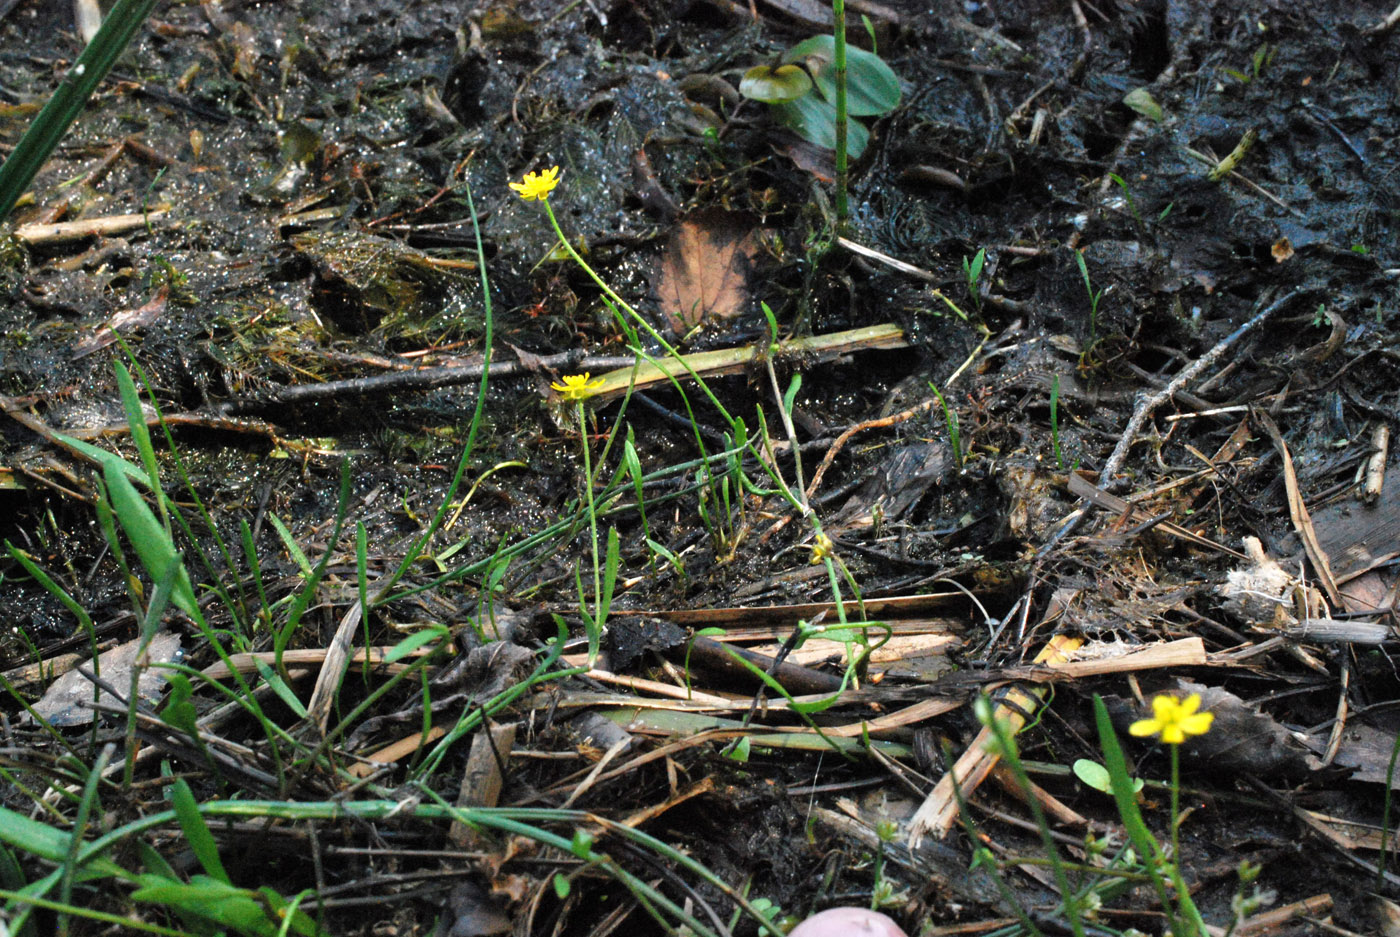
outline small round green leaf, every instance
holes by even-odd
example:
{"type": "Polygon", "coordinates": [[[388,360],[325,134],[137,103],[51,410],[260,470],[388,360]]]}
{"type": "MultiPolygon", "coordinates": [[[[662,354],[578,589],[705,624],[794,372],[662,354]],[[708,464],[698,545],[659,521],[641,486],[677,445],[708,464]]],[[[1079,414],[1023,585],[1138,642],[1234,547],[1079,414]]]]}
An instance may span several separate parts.
{"type": "Polygon", "coordinates": [[[1104,793],[1111,793],[1111,783],[1108,771],[1103,765],[1088,759],[1079,759],[1074,762],[1072,769],[1077,778],[1089,787],[1104,793]]]}
{"type": "Polygon", "coordinates": [[[767,103],[781,103],[795,100],[809,93],[812,87],[812,82],[806,71],[798,65],[788,64],[774,68],[764,65],[756,66],[748,70],[741,81],[739,91],[744,97],[767,103]]]}

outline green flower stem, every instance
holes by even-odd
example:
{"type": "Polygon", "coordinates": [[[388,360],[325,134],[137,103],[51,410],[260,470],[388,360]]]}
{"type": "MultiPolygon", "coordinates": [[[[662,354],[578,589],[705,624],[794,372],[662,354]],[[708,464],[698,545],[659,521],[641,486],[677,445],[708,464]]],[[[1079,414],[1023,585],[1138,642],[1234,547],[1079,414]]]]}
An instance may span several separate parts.
{"type": "Polygon", "coordinates": [[[844,0],[832,0],[834,43],[833,79],[835,84],[835,146],[836,194],[835,205],[838,233],[842,232],[849,220],[847,139],[848,129],[846,22],[844,0]]]}
{"type": "Polygon", "coordinates": [[[564,234],[547,198],[541,198],[546,214],[561,244],[569,255],[589,276],[611,301],[624,311],[664,348],[667,354],[682,364],[723,418],[733,427],[735,420],[679,352],[642,316],[607,284],[580,255],[564,234]]]}
{"type": "MultiPolygon", "coordinates": [[[[547,198],[541,198],[547,217],[565,251],[589,276],[611,302],[624,311],[675,360],[681,364],[729,426],[737,433],[740,424],[727,410],[685,358],[649,322],[607,284],[582,257],[565,236],[547,198]]],[[[768,472],[779,485],[784,495],[803,517],[812,517],[812,510],[802,499],[798,498],[775,471],[768,472]]]]}
{"type": "Polygon", "coordinates": [[[1169,867],[1172,880],[1177,893],[1177,901],[1188,928],[1199,937],[1206,937],[1208,931],[1198,909],[1195,905],[1181,872],[1181,855],[1179,841],[1179,829],[1181,818],[1179,811],[1179,744],[1171,744],[1170,748],[1171,778],[1170,811],[1172,854],[1169,867]]]}
{"type": "Polygon", "coordinates": [[[996,740],[996,752],[1016,779],[1018,785],[1026,794],[1025,800],[1030,809],[1052,869],[1067,920],[1074,937],[1085,937],[1081,907],[1082,897],[1073,889],[1050,831],[1048,820],[1038,799],[1032,795],[1033,786],[1020,759],[1018,747],[1009,723],[997,718],[990,697],[983,697],[977,705],[984,705],[988,718],[982,720],[996,740]]]}
{"type": "Polygon", "coordinates": [[[1170,791],[1170,812],[1172,855],[1172,861],[1175,867],[1179,868],[1181,856],[1179,841],[1180,814],[1179,809],[1179,793],[1180,789],[1179,778],[1179,745],[1169,745],[1170,753],[1171,780],[1170,791]]]}
{"type": "Polygon", "coordinates": [[[594,501],[592,467],[583,402],[580,398],[575,404],[585,469],[584,476],[584,487],[590,528],[594,593],[594,611],[593,624],[589,631],[589,656],[588,661],[590,668],[595,664],[598,652],[603,610],[600,568],[598,548],[597,515],[594,501]]]}

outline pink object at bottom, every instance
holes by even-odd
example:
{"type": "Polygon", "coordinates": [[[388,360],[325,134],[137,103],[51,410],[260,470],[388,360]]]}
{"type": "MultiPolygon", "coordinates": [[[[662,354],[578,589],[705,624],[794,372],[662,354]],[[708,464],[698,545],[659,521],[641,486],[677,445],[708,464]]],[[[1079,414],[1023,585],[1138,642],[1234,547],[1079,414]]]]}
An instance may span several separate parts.
{"type": "Polygon", "coordinates": [[[907,937],[904,931],[889,917],[879,912],[853,907],[840,907],[830,909],[809,917],[790,932],[788,937],[907,937]]]}

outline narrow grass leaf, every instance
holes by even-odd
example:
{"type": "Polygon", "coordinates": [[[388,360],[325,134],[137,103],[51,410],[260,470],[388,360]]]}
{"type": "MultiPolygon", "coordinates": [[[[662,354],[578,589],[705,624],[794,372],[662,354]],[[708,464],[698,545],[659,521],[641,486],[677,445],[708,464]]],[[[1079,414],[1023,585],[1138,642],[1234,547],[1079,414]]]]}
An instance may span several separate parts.
{"type": "Polygon", "coordinates": [[[224,882],[204,876],[195,876],[189,884],[149,875],[142,877],[143,885],[131,894],[134,900],[157,905],[253,937],[275,937],[288,932],[309,937],[322,933],[304,912],[293,912],[283,919],[278,912],[285,909],[285,902],[278,908],[268,906],[267,896],[264,892],[238,888],[224,882]]]}
{"type": "Polygon", "coordinates": [[[444,640],[450,637],[450,630],[441,624],[434,624],[410,635],[390,649],[383,658],[384,663],[394,663],[411,655],[420,648],[429,643],[436,640],[444,640]]]}
{"type": "Polygon", "coordinates": [[[1156,841],[1144,822],[1133,792],[1133,784],[1121,746],[1102,698],[1097,693],[1094,697],[1095,719],[1105,763],[1109,776],[1112,795],[1130,841],[1139,858],[1148,868],[1161,905],[1167,916],[1170,930],[1174,933],[1179,933],[1174,907],[1168,895],[1160,868],[1161,853],[1156,841]]]}
{"type": "MultiPolygon", "coordinates": [[[[114,366],[116,380],[127,418],[130,433],[153,491],[161,491],[158,467],[151,438],[139,396],[130,374],[122,362],[118,361],[114,366]]],[[[164,504],[159,502],[158,507],[164,515],[164,504]]]]}
{"type": "Polygon", "coordinates": [[[111,465],[105,465],[104,474],[113,511],[152,581],[160,582],[174,562],[180,565],[170,599],[175,605],[193,617],[200,616],[191,583],[168,532],[159,522],[123,472],[111,465]]]}
{"type": "Polygon", "coordinates": [[[155,0],[117,0],[97,33],[68,72],[63,81],[0,168],[0,221],[6,217],[57,146],[90,97],[118,59],[155,4],[155,0]]]}
{"type": "Polygon", "coordinates": [[[37,565],[28,554],[6,541],[5,546],[10,556],[23,567],[28,574],[32,577],[47,591],[59,600],[64,606],[78,621],[83,631],[91,633],[94,626],[92,619],[83,606],[70,595],[37,565]]]}
{"type": "Polygon", "coordinates": [[[610,527],[607,540],[604,571],[601,594],[599,598],[596,627],[601,630],[607,619],[616,584],[620,559],[619,538],[616,527],[610,527]]]}
{"type": "Polygon", "coordinates": [[[231,882],[219,856],[217,844],[202,815],[189,784],[182,778],[177,778],[172,787],[172,805],[187,842],[205,871],[214,879],[226,885],[231,882]]]}
{"type": "Polygon", "coordinates": [[[289,685],[270,667],[259,657],[254,657],[253,662],[259,674],[273,691],[295,714],[299,718],[305,718],[308,714],[306,708],[289,685]]]}
{"type": "Polygon", "coordinates": [[[106,470],[110,467],[114,467],[135,483],[147,487],[151,484],[149,476],[137,466],[122,457],[81,440],[55,432],[54,438],[66,446],[84,455],[106,470]]]}
{"type": "Polygon", "coordinates": [[[309,578],[312,573],[312,565],[308,558],[297,543],[291,532],[286,526],[276,515],[269,513],[267,518],[277,532],[289,554],[300,570],[303,576],[309,578]]]}

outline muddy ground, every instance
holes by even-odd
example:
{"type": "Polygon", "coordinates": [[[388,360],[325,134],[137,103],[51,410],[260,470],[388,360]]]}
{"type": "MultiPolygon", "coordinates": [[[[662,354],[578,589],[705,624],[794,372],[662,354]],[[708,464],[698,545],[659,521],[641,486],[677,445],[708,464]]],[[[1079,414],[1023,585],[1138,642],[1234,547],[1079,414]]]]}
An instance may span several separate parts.
{"type": "MultiPolygon", "coordinates": [[[[1183,863],[1207,921],[1226,926],[1241,860],[1262,865],[1258,885],[1292,910],[1272,933],[1377,933],[1396,880],[1378,874],[1387,758],[1400,720],[1392,661],[1398,486],[1360,487],[1400,399],[1396,302],[1400,35],[1374,28],[1389,11],[1380,3],[1041,2],[852,4],[852,39],[890,64],[903,94],[850,172],[851,220],[838,232],[829,158],[734,92],[745,70],[824,30],[820,3],[445,2],[402,4],[163,4],[15,211],[0,270],[0,532],[78,598],[107,642],[133,637],[132,589],[95,523],[93,465],[53,431],[135,457],[113,374],[122,336],[167,418],[181,462],[159,445],[165,488],[197,522],[196,496],[231,543],[246,522],[272,604],[301,581],[275,516],[313,563],[331,549],[330,578],[290,646],[326,648],[356,591],[355,523],[365,524],[370,579],[390,574],[443,500],[469,434],[487,325],[471,210],[479,220],[491,298],[494,373],[458,500],[476,489],[404,581],[436,586],[375,610],[367,640],[382,647],[432,622],[452,628],[462,649],[493,614],[530,650],[553,636],[555,612],[581,636],[574,568],[589,557],[588,525],[556,533],[493,567],[484,561],[576,511],[582,465],[574,415],[549,384],[630,361],[625,333],[596,284],[562,253],[540,209],[507,189],[527,171],[563,167],[551,202],[570,241],[611,287],[687,353],[768,342],[767,303],[784,338],[897,325],[901,340],[833,356],[778,355],[780,387],[801,372],[793,417],[807,481],[833,455],[812,501],[860,593],[901,637],[869,664],[868,686],[821,717],[835,727],[947,698],[946,712],[890,726],[880,756],[757,745],[742,762],[716,740],[676,744],[712,724],[622,719],[632,736],[570,803],[616,820],[655,808],[642,827],[789,916],[886,894],[885,909],[911,933],[990,933],[1017,920],[957,829],[910,849],[910,816],[978,731],[966,699],[1018,677],[1054,635],[1081,638],[1103,659],[1197,637],[1196,656],[1162,670],[1110,665],[1064,677],[1022,743],[1040,784],[1075,816],[1055,820],[1067,849],[1114,827],[1112,803],[1064,770],[1098,754],[1090,700],[1101,693],[1124,726],[1153,691],[1202,692],[1218,727],[1187,754],[1183,863]],[[1278,588],[1264,609],[1219,593],[1248,536],[1316,593],[1278,588]],[[694,304],[678,329],[674,265],[722,266],[734,291],[694,304]],[[35,225],[129,214],[143,217],[111,235],[47,241],[35,225]],[[1298,631],[1311,619],[1376,626],[1338,639],[1298,631]],[[348,524],[330,544],[344,460],[350,460],[348,524]],[[1149,397],[1196,363],[1195,376],[1149,407],[1149,397]],[[882,861],[871,830],[896,824],[882,861]],[[732,267],[715,243],[743,243],[732,267]]],[[[236,883],[318,893],[330,933],[641,933],[657,928],[615,883],[582,875],[567,899],[550,886],[562,854],[446,841],[445,823],[279,830],[272,860],[240,829],[219,840],[236,883]]],[[[805,525],[777,498],[695,485],[694,467],[649,483],[650,515],[618,511],[621,576],[605,661],[616,673],[676,684],[687,628],[716,625],[776,643],[820,610],[752,611],[832,599],[805,525]]],[[[651,691],[575,677],[494,714],[519,726],[499,803],[558,807],[617,739],[580,730],[577,713],[651,691]]],[[[723,449],[726,427],[705,397],[663,385],[588,404],[594,458],[620,422],[649,473],[723,449]]],[[[21,0],[0,21],[0,145],[10,148],[80,48],[59,3],[21,0]]],[[[89,643],[64,605],[5,557],[0,607],[7,672],[89,643]]],[[[1063,932],[1050,876],[1014,859],[1041,854],[1024,805],[989,781],[972,810],[1018,897],[1047,932],[1063,932]]],[[[721,403],[757,433],[759,405],[789,479],[793,464],[768,374],[757,364],[708,381],[721,403]]],[[[654,855],[618,846],[617,859],[679,901],[732,911],[720,892],[654,855]]],[[[9,726],[6,805],[25,812],[51,738],[9,726]]],[[[423,724],[402,690],[349,728],[348,748],[369,752],[423,724]]],[[[1096,933],[1164,927],[1142,888],[1105,904],[1096,933]]],[[[205,799],[234,793],[187,751],[166,756],[205,799]]],[[[155,785],[105,801],[115,823],[158,808],[155,785]]],[[[695,688],[749,700],[749,677],[699,668],[695,688]]],[[[446,756],[432,785],[451,800],[465,768],[466,740],[446,756]]],[[[309,777],[276,797],[316,801],[344,792],[333,777],[309,777]]],[[[1164,751],[1134,740],[1128,751],[1144,778],[1166,777],[1164,751]]],[[[210,645],[172,613],[190,667],[213,664],[210,645]]],[[[243,559],[194,577],[252,582],[243,559]]],[[[1159,834],[1168,824],[1160,787],[1146,810],[1159,834]]],[[[839,674],[830,646],[803,669],[839,674]]],[[[121,731],[73,734],[80,753],[121,731]]],[[[210,594],[204,608],[216,629],[232,620],[210,594]]],[[[603,481],[621,465],[622,436],[604,458],[603,481]]],[[[215,542],[200,523],[187,555],[215,542]]],[[[768,728],[796,725],[776,711],[757,717],[768,728]]]]}

